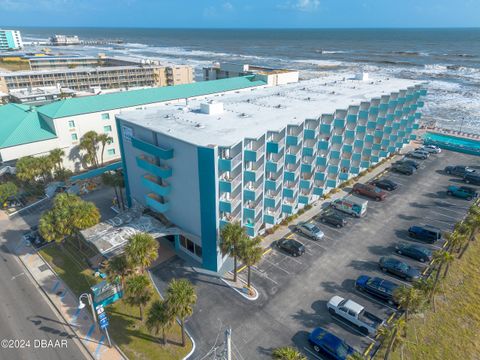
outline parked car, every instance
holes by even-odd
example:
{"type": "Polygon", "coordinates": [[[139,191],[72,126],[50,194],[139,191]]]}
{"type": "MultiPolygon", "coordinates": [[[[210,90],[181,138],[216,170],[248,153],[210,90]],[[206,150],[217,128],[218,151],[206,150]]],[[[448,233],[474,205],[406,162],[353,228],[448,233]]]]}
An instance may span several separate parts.
{"type": "Polygon", "coordinates": [[[392,170],[392,171],[406,175],[411,175],[416,171],[415,167],[406,164],[400,163],[395,163],[391,165],[390,170],[392,170]]]}
{"type": "Polygon", "coordinates": [[[424,160],[428,158],[429,154],[425,152],[416,150],[414,151],[412,151],[406,154],[407,157],[424,160]]]}
{"type": "Polygon", "coordinates": [[[395,245],[395,250],[399,255],[403,255],[422,262],[429,262],[432,258],[432,251],[422,246],[421,245],[400,243],[395,245]]]}
{"type": "Polygon", "coordinates": [[[445,167],[444,171],[449,175],[455,175],[453,176],[463,177],[468,174],[471,174],[476,172],[475,170],[467,166],[462,165],[459,165],[455,166],[449,166],[445,167]]]}
{"type": "Polygon", "coordinates": [[[398,188],[398,184],[391,180],[387,179],[378,179],[370,182],[370,184],[377,187],[378,188],[389,191],[392,191],[398,188]]]}
{"type": "Polygon", "coordinates": [[[474,188],[465,186],[458,186],[452,185],[447,187],[447,193],[448,195],[464,199],[469,200],[469,201],[478,196],[478,194],[474,188]]]}
{"type": "Polygon", "coordinates": [[[433,154],[437,154],[437,151],[434,149],[423,146],[424,147],[422,147],[415,149],[415,151],[426,152],[424,153],[433,154]]]}
{"type": "Polygon", "coordinates": [[[409,236],[418,240],[423,241],[429,243],[433,243],[440,239],[441,239],[442,233],[440,229],[436,227],[428,225],[423,226],[419,225],[411,226],[408,230],[409,236]]]}
{"type": "Polygon", "coordinates": [[[368,205],[368,201],[357,197],[352,195],[349,195],[343,198],[334,200],[331,204],[332,207],[338,210],[346,213],[351,215],[355,217],[361,217],[366,214],[368,205]]]}
{"type": "Polygon", "coordinates": [[[351,355],[358,354],[357,351],[350,346],[343,340],[334,335],[321,327],[316,328],[309,334],[308,341],[315,351],[316,352],[322,355],[327,355],[330,359],[339,360],[347,360],[351,355]]]}
{"type": "Polygon", "coordinates": [[[289,239],[286,238],[279,240],[276,242],[276,246],[280,249],[295,257],[300,256],[305,253],[305,246],[301,243],[300,242],[293,239],[289,239]]]}
{"type": "Polygon", "coordinates": [[[473,173],[468,173],[464,175],[463,181],[468,184],[479,185],[480,185],[480,174],[479,174],[475,172],[473,173]]]}
{"type": "Polygon", "coordinates": [[[386,273],[390,273],[406,280],[407,281],[411,281],[419,279],[421,275],[420,271],[404,262],[392,257],[381,257],[379,261],[379,265],[381,270],[386,273]]]}
{"type": "Polygon", "coordinates": [[[435,145],[424,145],[423,148],[424,149],[432,153],[437,153],[435,154],[441,153],[441,148],[435,145]]]}
{"type": "Polygon", "coordinates": [[[296,230],[300,232],[306,236],[314,240],[320,240],[324,238],[324,234],[315,224],[308,222],[304,222],[306,223],[301,223],[296,226],[296,230]]]}
{"type": "Polygon", "coordinates": [[[398,164],[402,164],[411,166],[417,169],[420,167],[420,164],[417,162],[411,159],[405,158],[401,159],[403,160],[399,160],[394,163],[398,164]]]}
{"type": "Polygon", "coordinates": [[[395,300],[393,296],[394,291],[399,285],[385,279],[377,277],[371,277],[366,275],[362,275],[357,278],[355,285],[357,290],[367,293],[373,296],[386,302],[391,305],[397,305],[395,300]]]}
{"type": "Polygon", "coordinates": [[[417,148],[413,150],[414,152],[421,153],[425,154],[427,157],[427,159],[430,155],[430,152],[426,150],[421,147],[419,148],[417,148]]]}
{"type": "Polygon", "coordinates": [[[339,296],[334,296],[327,302],[327,307],[330,314],[339,316],[340,317],[357,327],[362,334],[366,335],[375,336],[379,327],[384,324],[383,320],[371,313],[365,310],[364,306],[357,303],[352,300],[343,298],[339,296]]]}
{"type": "Polygon", "coordinates": [[[381,189],[373,185],[367,184],[356,183],[353,187],[353,192],[358,195],[363,195],[370,198],[374,199],[377,201],[381,201],[385,199],[387,195],[387,193],[381,189]]]}
{"type": "Polygon", "coordinates": [[[329,210],[327,210],[323,212],[316,218],[323,223],[327,223],[334,226],[338,228],[345,226],[347,223],[347,221],[344,216],[341,215],[335,211],[329,210]]]}

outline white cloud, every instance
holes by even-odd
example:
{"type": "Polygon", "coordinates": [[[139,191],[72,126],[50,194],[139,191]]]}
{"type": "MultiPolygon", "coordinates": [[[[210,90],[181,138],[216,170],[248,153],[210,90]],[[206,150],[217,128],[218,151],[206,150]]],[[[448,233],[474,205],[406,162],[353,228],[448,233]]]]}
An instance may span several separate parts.
{"type": "Polygon", "coordinates": [[[215,17],[221,15],[221,13],[232,12],[235,10],[234,6],[229,2],[225,2],[219,6],[209,6],[203,9],[203,16],[206,17],[215,17]]]}
{"type": "Polygon", "coordinates": [[[224,4],[223,2],[222,8],[226,11],[232,11],[234,10],[234,6],[229,2],[225,2],[224,4]]]}
{"type": "Polygon", "coordinates": [[[60,11],[64,10],[72,5],[78,6],[83,1],[65,0],[0,0],[0,9],[7,11],[17,12],[22,11],[60,11]]]}
{"type": "Polygon", "coordinates": [[[291,1],[293,0],[288,0],[288,1],[279,5],[278,4],[278,8],[283,9],[302,11],[306,12],[315,11],[319,8],[320,4],[320,0],[299,0],[291,1]]]}

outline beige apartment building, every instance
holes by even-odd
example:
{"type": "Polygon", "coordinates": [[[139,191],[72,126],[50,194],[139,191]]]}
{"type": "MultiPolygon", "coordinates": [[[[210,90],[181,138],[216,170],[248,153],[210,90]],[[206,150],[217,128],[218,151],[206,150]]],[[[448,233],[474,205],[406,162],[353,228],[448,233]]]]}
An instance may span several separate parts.
{"type": "Polygon", "coordinates": [[[189,66],[181,65],[175,66],[147,65],[137,66],[116,66],[78,69],[60,69],[45,71],[32,71],[0,72],[0,92],[8,93],[10,90],[43,87],[56,86],[69,88],[75,90],[87,90],[91,88],[111,89],[118,88],[159,86],[167,86],[191,83],[194,79],[193,69],[189,66]]]}

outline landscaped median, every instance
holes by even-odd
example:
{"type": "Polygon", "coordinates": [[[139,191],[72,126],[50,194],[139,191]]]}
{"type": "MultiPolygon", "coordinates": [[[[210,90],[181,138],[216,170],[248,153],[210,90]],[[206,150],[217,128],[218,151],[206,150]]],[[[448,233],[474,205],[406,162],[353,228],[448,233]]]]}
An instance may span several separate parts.
{"type": "MultiPolygon", "coordinates": [[[[182,359],[192,350],[192,341],[187,337],[186,347],[181,346],[181,328],[176,322],[166,334],[167,344],[163,346],[161,334],[154,336],[140,319],[139,308],[127,304],[124,300],[120,300],[106,308],[110,321],[109,332],[115,343],[130,359],[182,359]]],[[[76,295],[90,291],[91,286],[102,280],[96,277],[83,259],[86,256],[79,256],[78,250],[71,243],[64,246],[54,243],[39,251],[42,256],[76,295]]],[[[155,292],[145,308],[148,309],[152,303],[160,299],[159,293],[155,292]]]]}

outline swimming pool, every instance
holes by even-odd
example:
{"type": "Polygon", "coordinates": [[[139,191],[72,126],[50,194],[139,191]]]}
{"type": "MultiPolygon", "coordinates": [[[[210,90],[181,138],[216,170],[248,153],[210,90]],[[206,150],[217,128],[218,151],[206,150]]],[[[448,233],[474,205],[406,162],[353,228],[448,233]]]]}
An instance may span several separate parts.
{"type": "Polygon", "coordinates": [[[449,135],[434,133],[427,132],[423,137],[425,144],[433,144],[445,149],[471,154],[478,155],[480,156],[480,140],[476,140],[458,137],[449,135]]]}

